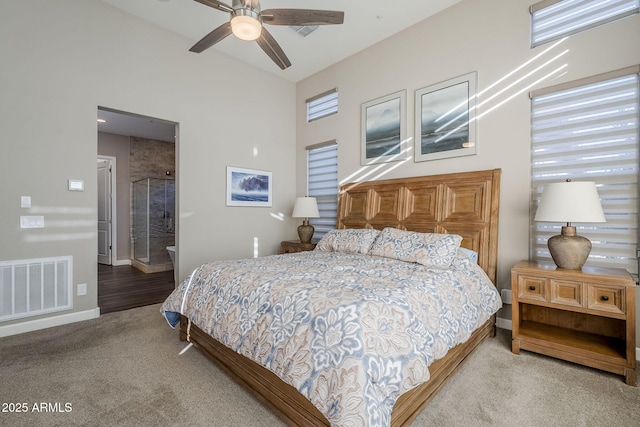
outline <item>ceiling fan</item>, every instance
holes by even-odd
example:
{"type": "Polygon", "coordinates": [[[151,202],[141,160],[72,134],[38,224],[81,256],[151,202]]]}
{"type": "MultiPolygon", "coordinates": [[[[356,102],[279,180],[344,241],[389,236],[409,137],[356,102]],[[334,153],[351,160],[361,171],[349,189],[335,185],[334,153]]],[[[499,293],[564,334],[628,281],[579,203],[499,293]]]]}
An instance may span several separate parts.
{"type": "Polygon", "coordinates": [[[297,26],[342,24],[344,20],[344,12],[338,11],[313,10],[307,9],[269,9],[262,11],[259,0],[233,0],[231,6],[215,0],[194,0],[202,4],[230,14],[230,21],[213,30],[193,46],[190,51],[200,53],[225,38],[232,33],[237,37],[243,40],[255,40],[265,53],[283,70],[289,67],[291,63],[280,46],[269,32],[263,27],[263,23],[274,25],[297,26]]]}

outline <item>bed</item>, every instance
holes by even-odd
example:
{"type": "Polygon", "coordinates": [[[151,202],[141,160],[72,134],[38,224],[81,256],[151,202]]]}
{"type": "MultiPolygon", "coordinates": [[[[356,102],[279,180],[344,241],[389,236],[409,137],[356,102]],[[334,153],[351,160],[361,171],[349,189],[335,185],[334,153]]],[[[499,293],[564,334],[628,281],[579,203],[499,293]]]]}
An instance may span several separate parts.
{"type": "Polygon", "coordinates": [[[483,340],[495,335],[495,313],[501,304],[495,287],[496,271],[500,169],[346,184],[340,187],[337,231],[327,234],[313,252],[269,256],[254,260],[216,261],[197,268],[163,304],[162,312],[173,327],[179,323],[181,339],[190,341],[290,425],[408,425],[483,340]],[[397,320],[407,337],[386,335],[386,329],[398,329],[397,320]],[[443,328],[435,324],[434,313],[449,327],[443,328]],[[425,303],[426,299],[439,301],[437,310],[425,303]],[[338,336],[343,348],[327,344],[338,336]],[[302,298],[312,294],[322,296],[307,300],[302,298]],[[335,335],[335,325],[340,325],[341,334],[335,335]],[[477,259],[467,257],[470,249],[477,259]],[[347,294],[358,294],[350,301],[347,294]],[[462,289],[474,289],[466,295],[462,289]],[[256,284],[251,288],[246,279],[256,284]],[[444,306],[454,307],[449,313],[444,306]]]}

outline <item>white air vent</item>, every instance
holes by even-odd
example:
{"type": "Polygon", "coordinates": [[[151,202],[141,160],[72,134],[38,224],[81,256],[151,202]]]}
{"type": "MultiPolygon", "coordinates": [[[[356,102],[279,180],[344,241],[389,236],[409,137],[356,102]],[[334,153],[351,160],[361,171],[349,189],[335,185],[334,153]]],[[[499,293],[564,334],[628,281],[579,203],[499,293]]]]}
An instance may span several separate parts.
{"type": "Polygon", "coordinates": [[[292,26],[288,27],[290,28],[298,34],[303,37],[307,36],[320,27],[316,25],[311,25],[313,26],[292,26]]]}
{"type": "Polygon", "coordinates": [[[73,308],[72,285],[72,257],[68,256],[47,258],[9,261],[0,261],[0,321],[32,316],[69,309],[73,308]]]}

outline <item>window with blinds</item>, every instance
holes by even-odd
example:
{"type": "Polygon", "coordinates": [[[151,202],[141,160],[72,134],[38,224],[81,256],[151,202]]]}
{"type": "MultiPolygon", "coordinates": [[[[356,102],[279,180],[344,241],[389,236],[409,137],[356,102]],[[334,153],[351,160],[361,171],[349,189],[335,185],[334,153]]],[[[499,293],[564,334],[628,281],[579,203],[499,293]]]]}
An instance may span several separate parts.
{"type": "Polygon", "coordinates": [[[531,43],[533,47],[571,35],[614,21],[639,13],[640,9],[640,0],[545,0],[531,6],[531,43]]]}
{"type": "Polygon", "coordinates": [[[336,141],[332,141],[327,143],[313,146],[307,149],[308,171],[308,188],[307,192],[308,196],[316,198],[320,216],[319,218],[310,218],[309,223],[315,227],[314,238],[316,239],[321,238],[327,232],[336,228],[337,218],[338,184],[338,147],[336,141]]]}
{"type": "Polygon", "coordinates": [[[532,93],[532,141],[531,252],[534,259],[551,260],[546,241],[549,237],[559,234],[562,226],[567,224],[538,222],[533,221],[541,193],[545,184],[563,181],[569,178],[574,181],[595,181],[606,218],[607,223],[579,224],[573,223],[579,234],[591,240],[593,246],[587,263],[591,265],[625,268],[637,278],[638,268],[638,198],[639,92],[638,73],[640,66],[627,69],[565,85],[559,88],[545,89],[532,93]]]}
{"type": "Polygon", "coordinates": [[[309,99],[306,101],[307,109],[307,122],[309,122],[334,114],[338,112],[338,92],[336,88],[329,91],[309,99]]]}

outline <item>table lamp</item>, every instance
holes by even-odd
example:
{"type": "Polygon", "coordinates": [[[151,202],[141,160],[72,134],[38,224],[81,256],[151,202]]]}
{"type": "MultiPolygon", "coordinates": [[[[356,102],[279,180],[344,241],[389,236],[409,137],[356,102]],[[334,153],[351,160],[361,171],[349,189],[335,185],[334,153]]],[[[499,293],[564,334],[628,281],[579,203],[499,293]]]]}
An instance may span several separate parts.
{"type": "Polygon", "coordinates": [[[568,180],[564,182],[560,182],[545,185],[542,194],[540,202],[534,220],[548,222],[566,222],[566,226],[562,227],[561,234],[548,238],[548,246],[551,256],[558,267],[563,269],[580,270],[585,263],[592,248],[591,242],[587,238],[577,235],[575,226],[570,225],[574,222],[600,223],[606,222],[599,196],[594,182],[580,182],[568,180]]]}
{"type": "Polygon", "coordinates": [[[314,197],[298,197],[295,202],[292,217],[295,218],[303,218],[303,224],[299,226],[297,230],[301,243],[310,243],[314,232],[314,227],[309,224],[308,218],[316,218],[320,216],[318,211],[317,202],[314,197]]]}

